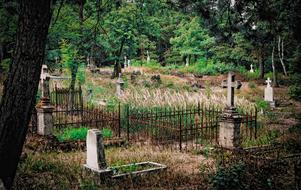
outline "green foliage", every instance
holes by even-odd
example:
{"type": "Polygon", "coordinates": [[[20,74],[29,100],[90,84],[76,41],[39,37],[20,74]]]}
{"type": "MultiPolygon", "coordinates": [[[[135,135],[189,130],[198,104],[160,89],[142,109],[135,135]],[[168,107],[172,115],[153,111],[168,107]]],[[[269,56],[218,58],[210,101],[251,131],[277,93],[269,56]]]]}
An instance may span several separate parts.
{"type": "Polygon", "coordinates": [[[11,59],[6,59],[2,60],[2,62],[0,64],[0,70],[2,68],[4,72],[4,73],[8,73],[9,68],[11,63],[11,59]]]}
{"type": "Polygon", "coordinates": [[[246,185],[244,182],[245,172],[245,164],[241,162],[234,164],[227,167],[223,167],[219,166],[215,175],[212,177],[210,182],[214,189],[219,190],[235,190],[246,189],[247,186],[246,185]]]}
{"type": "Polygon", "coordinates": [[[270,105],[267,101],[261,100],[257,100],[256,103],[257,108],[260,110],[266,111],[270,110],[270,105]]]}
{"type": "Polygon", "coordinates": [[[299,101],[301,100],[301,85],[291,85],[288,90],[288,93],[291,98],[299,101]]]}
{"type": "Polygon", "coordinates": [[[255,70],[253,73],[249,72],[250,71],[245,72],[246,77],[248,81],[256,80],[259,79],[260,75],[260,74],[259,70],[255,70]]]}
{"type": "MultiPolygon", "coordinates": [[[[88,129],[87,127],[73,127],[71,126],[60,130],[56,130],[54,133],[54,134],[60,142],[73,141],[81,141],[85,140],[87,135],[88,129]]],[[[106,128],[103,128],[102,131],[103,138],[112,138],[113,134],[113,133],[110,129],[106,128]]]]}
{"type": "Polygon", "coordinates": [[[65,129],[55,131],[54,134],[58,139],[60,142],[71,141],[78,141],[85,140],[87,135],[88,129],[89,128],[83,127],[76,128],[71,126],[70,127],[64,128],[65,129]]]}
{"type": "Polygon", "coordinates": [[[245,147],[260,146],[265,145],[269,145],[275,143],[276,143],[277,138],[280,137],[281,134],[279,130],[263,130],[259,129],[260,134],[259,132],[258,134],[259,136],[255,139],[246,139],[243,143],[242,141],[242,146],[245,147]]]}
{"type": "Polygon", "coordinates": [[[256,89],[256,83],[252,81],[251,80],[248,84],[248,87],[252,89],[256,89]]]}
{"type": "Polygon", "coordinates": [[[291,84],[288,90],[288,93],[291,98],[299,101],[301,100],[301,74],[294,74],[290,76],[290,82],[291,84]]]}
{"type": "Polygon", "coordinates": [[[103,138],[112,138],[113,134],[112,130],[111,130],[107,128],[103,128],[102,131],[103,138]]]}

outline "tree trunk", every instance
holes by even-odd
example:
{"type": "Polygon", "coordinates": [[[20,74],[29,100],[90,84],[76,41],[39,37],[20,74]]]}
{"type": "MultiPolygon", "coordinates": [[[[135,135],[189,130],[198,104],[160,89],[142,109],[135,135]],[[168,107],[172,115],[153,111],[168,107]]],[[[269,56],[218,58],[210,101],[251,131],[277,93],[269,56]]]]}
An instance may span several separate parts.
{"type": "Polygon", "coordinates": [[[112,79],[119,76],[119,73],[123,72],[122,71],[120,61],[120,59],[124,45],[125,41],[125,39],[124,37],[121,43],[119,51],[117,57],[118,57],[114,64],[114,70],[112,75],[112,79]]]}
{"type": "Polygon", "coordinates": [[[262,47],[261,49],[261,52],[259,54],[260,58],[259,56],[259,67],[260,75],[260,79],[264,79],[265,71],[264,60],[262,51],[264,51],[262,47]]]}
{"type": "Polygon", "coordinates": [[[282,66],[285,76],[287,76],[287,73],[286,68],[284,62],[284,50],[283,39],[282,41],[280,36],[279,35],[278,46],[278,56],[282,66]]]}
{"type": "Polygon", "coordinates": [[[52,13],[51,8],[53,1],[49,0],[38,1],[36,0],[21,0],[16,42],[13,59],[4,88],[4,94],[0,106],[0,178],[3,182],[6,188],[11,189],[15,175],[19,159],[22,152],[22,148],[24,143],[32,110],[35,104],[36,95],[40,76],[41,68],[44,61],[45,45],[52,13]]]}
{"type": "Polygon", "coordinates": [[[278,86],[277,79],[276,71],[275,67],[274,58],[275,47],[273,44],[272,55],[271,59],[272,63],[273,77],[273,86],[278,86]]]}

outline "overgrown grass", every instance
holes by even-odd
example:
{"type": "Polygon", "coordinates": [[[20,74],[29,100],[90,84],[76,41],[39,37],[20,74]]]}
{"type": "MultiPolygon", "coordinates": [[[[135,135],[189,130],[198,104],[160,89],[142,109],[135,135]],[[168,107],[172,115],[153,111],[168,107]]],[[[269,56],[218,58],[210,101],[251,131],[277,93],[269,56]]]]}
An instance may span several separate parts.
{"type": "MultiPolygon", "coordinates": [[[[70,126],[68,127],[60,130],[56,130],[54,133],[54,134],[60,142],[73,141],[82,141],[86,139],[87,133],[89,129],[86,127],[74,127],[70,126]]],[[[102,131],[103,138],[112,138],[113,134],[112,130],[111,130],[107,128],[103,128],[102,131]]]]}

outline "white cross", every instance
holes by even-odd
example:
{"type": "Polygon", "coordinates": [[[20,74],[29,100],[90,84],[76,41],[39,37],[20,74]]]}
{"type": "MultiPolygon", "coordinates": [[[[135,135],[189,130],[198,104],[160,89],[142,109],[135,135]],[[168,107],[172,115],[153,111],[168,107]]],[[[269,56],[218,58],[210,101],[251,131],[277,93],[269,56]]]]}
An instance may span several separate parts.
{"type": "Polygon", "coordinates": [[[269,77],[268,77],[266,81],[267,85],[267,87],[271,87],[271,82],[272,82],[269,77]]]}

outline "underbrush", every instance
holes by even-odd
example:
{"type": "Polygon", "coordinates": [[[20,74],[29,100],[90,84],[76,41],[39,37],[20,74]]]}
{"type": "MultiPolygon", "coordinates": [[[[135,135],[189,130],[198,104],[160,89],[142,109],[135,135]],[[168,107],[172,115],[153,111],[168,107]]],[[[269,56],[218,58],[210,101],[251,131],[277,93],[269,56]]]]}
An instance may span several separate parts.
{"type": "MultiPolygon", "coordinates": [[[[86,139],[87,133],[89,129],[86,127],[74,127],[70,126],[68,127],[63,129],[59,129],[54,131],[54,134],[60,142],[73,141],[82,141],[86,139]]],[[[109,129],[108,128],[104,128],[101,130],[104,139],[113,137],[113,132],[109,129]]]]}

